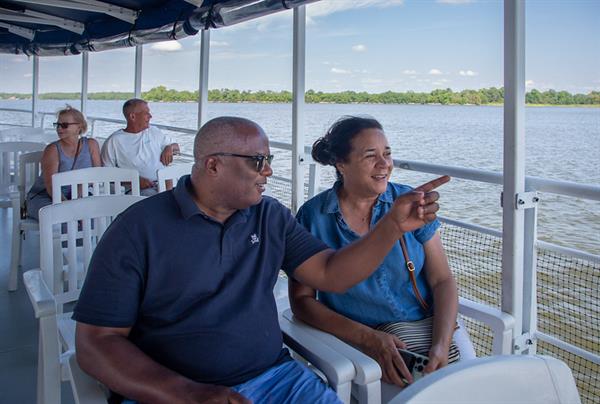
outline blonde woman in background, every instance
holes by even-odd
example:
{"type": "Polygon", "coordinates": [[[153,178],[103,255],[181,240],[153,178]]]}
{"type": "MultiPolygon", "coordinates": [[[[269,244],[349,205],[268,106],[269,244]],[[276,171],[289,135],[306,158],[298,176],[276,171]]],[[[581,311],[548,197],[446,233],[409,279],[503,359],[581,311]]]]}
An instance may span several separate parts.
{"type": "MultiPolygon", "coordinates": [[[[52,175],[56,173],[84,168],[101,166],[99,143],[94,139],[83,136],[87,130],[87,123],[83,114],[78,110],[67,105],[64,109],[57,111],[57,121],[53,124],[56,129],[59,139],[49,144],[44,150],[41,163],[42,172],[28,193],[27,198],[27,215],[37,220],[39,209],[52,203],[52,175]]],[[[70,195],[65,194],[62,199],[70,199],[70,195]]]]}

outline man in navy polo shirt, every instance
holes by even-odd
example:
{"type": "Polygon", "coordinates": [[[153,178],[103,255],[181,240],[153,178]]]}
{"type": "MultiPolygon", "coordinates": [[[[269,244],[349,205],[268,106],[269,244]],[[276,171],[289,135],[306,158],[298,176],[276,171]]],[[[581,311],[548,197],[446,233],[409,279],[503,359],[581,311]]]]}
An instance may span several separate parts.
{"type": "Polygon", "coordinates": [[[162,193],[136,204],[120,215],[106,232],[96,249],[73,317],[77,320],[77,358],[81,367],[117,393],[134,401],[156,403],[237,402],[338,402],[337,396],[312,373],[292,359],[282,345],[273,290],[280,268],[301,282],[321,290],[341,292],[369,276],[401,235],[436,218],[438,193],[431,191],[448,180],[446,176],[423,185],[420,190],[400,197],[386,217],[361,240],[339,251],[333,251],[298,224],[288,209],[272,198],[262,197],[268,177],[272,174],[268,138],[257,123],[241,118],[221,117],[207,122],[196,135],[194,147],[195,164],[191,175],[181,179],[174,190],[162,193]]]}

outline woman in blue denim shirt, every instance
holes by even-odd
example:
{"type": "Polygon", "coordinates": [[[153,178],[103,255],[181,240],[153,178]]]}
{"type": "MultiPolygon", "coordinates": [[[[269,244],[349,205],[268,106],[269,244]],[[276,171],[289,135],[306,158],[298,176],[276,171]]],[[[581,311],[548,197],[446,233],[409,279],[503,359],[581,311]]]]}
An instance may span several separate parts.
{"type": "MultiPolygon", "coordinates": [[[[359,348],[378,362],[382,370],[383,380],[401,386],[405,385],[402,378],[413,381],[397,349],[407,345],[396,336],[376,330],[376,326],[385,323],[420,320],[434,315],[431,347],[428,353],[430,361],[424,372],[431,372],[447,364],[449,347],[455,330],[458,305],[457,287],[449,266],[437,229],[441,224],[436,220],[413,232],[404,234],[409,257],[414,262],[418,291],[431,310],[424,310],[417,299],[410,281],[400,243],[396,244],[372,276],[341,294],[319,292],[290,279],[290,300],[293,313],[309,324],[330,333],[359,348]]],[[[368,232],[385,214],[399,195],[411,191],[411,187],[389,182],[393,166],[391,150],[381,124],[375,119],[363,117],[341,117],[329,130],[326,135],[315,142],[312,151],[313,159],[321,164],[335,166],[338,180],[332,188],[314,197],[300,208],[297,218],[310,232],[335,249],[343,248],[368,232]]]]}

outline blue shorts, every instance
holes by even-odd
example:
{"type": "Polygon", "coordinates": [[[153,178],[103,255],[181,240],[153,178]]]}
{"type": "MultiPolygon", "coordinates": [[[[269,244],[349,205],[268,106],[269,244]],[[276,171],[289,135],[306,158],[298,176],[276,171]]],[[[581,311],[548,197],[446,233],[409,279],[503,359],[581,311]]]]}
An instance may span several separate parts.
{"type": "Polygon", "coordinates": [[[296,361],[292,360],[271,368],[262,374],[244,383],[232,387],[232,389],[258,404],[303,403],[327,404],[330,403],[341,403],[336,393],[323,382],[318,376],[303,365],[296,361]]]}
{"type": "MultiPolygon", "coordinates": [[[[319,404],[341,404],[337,394],[330,388],[314,373],[306,367],[295,360],[292,360],[271,368],[260,375],[241,384],[231,387],[234,390],[249,399],[256,404],[312,403],[319,404]]],[[[124,400],[122,404],[136,404],[130,400],[124,400]]]]}

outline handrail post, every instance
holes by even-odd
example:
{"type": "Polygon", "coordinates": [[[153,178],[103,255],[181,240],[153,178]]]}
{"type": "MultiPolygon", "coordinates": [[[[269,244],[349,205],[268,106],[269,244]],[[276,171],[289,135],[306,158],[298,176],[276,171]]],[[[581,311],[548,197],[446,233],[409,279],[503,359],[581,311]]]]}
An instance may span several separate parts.
{"type": "Polygon", "coordinates": [[[142,94],[141,88],[142,80],[142,69],[143,49],[143,45],[136,45],[135,50],[135,63],[134,86],[134,98],[141,98],[142,94]]]}
{"type": "MultiPolygon", "coordinates": [[[[525,5],[523,0],[505,0],[504,5],[504,148],[503,175],[503,194],[502,198],[503,214],[502,275],[502,311],[509,313],[515,318],[513,340],[521,336],[523,328],[523,307],[524,223],[524,210],[517,207],[517,197],[525,191],[525,171],[524,166],[525,144],[524,118],[525,108],[525,5]]],[[[512,349],[519,350],[515,343],[512,349]]]]}
{"type": "Polygon", "coordinates": [[[207,29],[201,31],[200,59],[199,70],[198,108],[197,121],[198,130],[206,121],[207,119],[208,93],[209,61],[210,53],[210,31],[207,29]]]}
{"type": "Polygon", "coordinates": [[[536,192],[528,192],[527,194],[534,195],[531,206],[525,210],[524,235],[523,298],[523,327],[522,332],[525,336],[524,340],[520,341],[519,347],[523,350],[527,350],[527,354],[536,354],[537,344],[535,336],[537,332],[537,249],[536,245],[537,237],[538,197],[536,192]]]}
{"type": "Polygon", "coordinates": [[[305,93],[305,38],[306,10],[304,5],[293,8],[293,84],[292,95],[293,99],[292,108],[292,187],[291,210],[295,213],[304,201],[304,140],[305,136],[304,119],[305,93]]]}
{"type": "Polygon", "coordinates": [[[82,51],[82,57],[81,90],[81,103],[80,101],[81,108],[81,112],[85,115],[87,114],[88,94],[88,81],[89,59],[89,53],[86,51],[82,51]]]}
{"type": "Polygon", "coordinates": [[[33,56],[32,79],[33,77],[32,91],[32,127],[36,127],[37,118],[39,106],[39,99],[38,101],[39,93],[39,58],[36,54],[33,56]]]}

